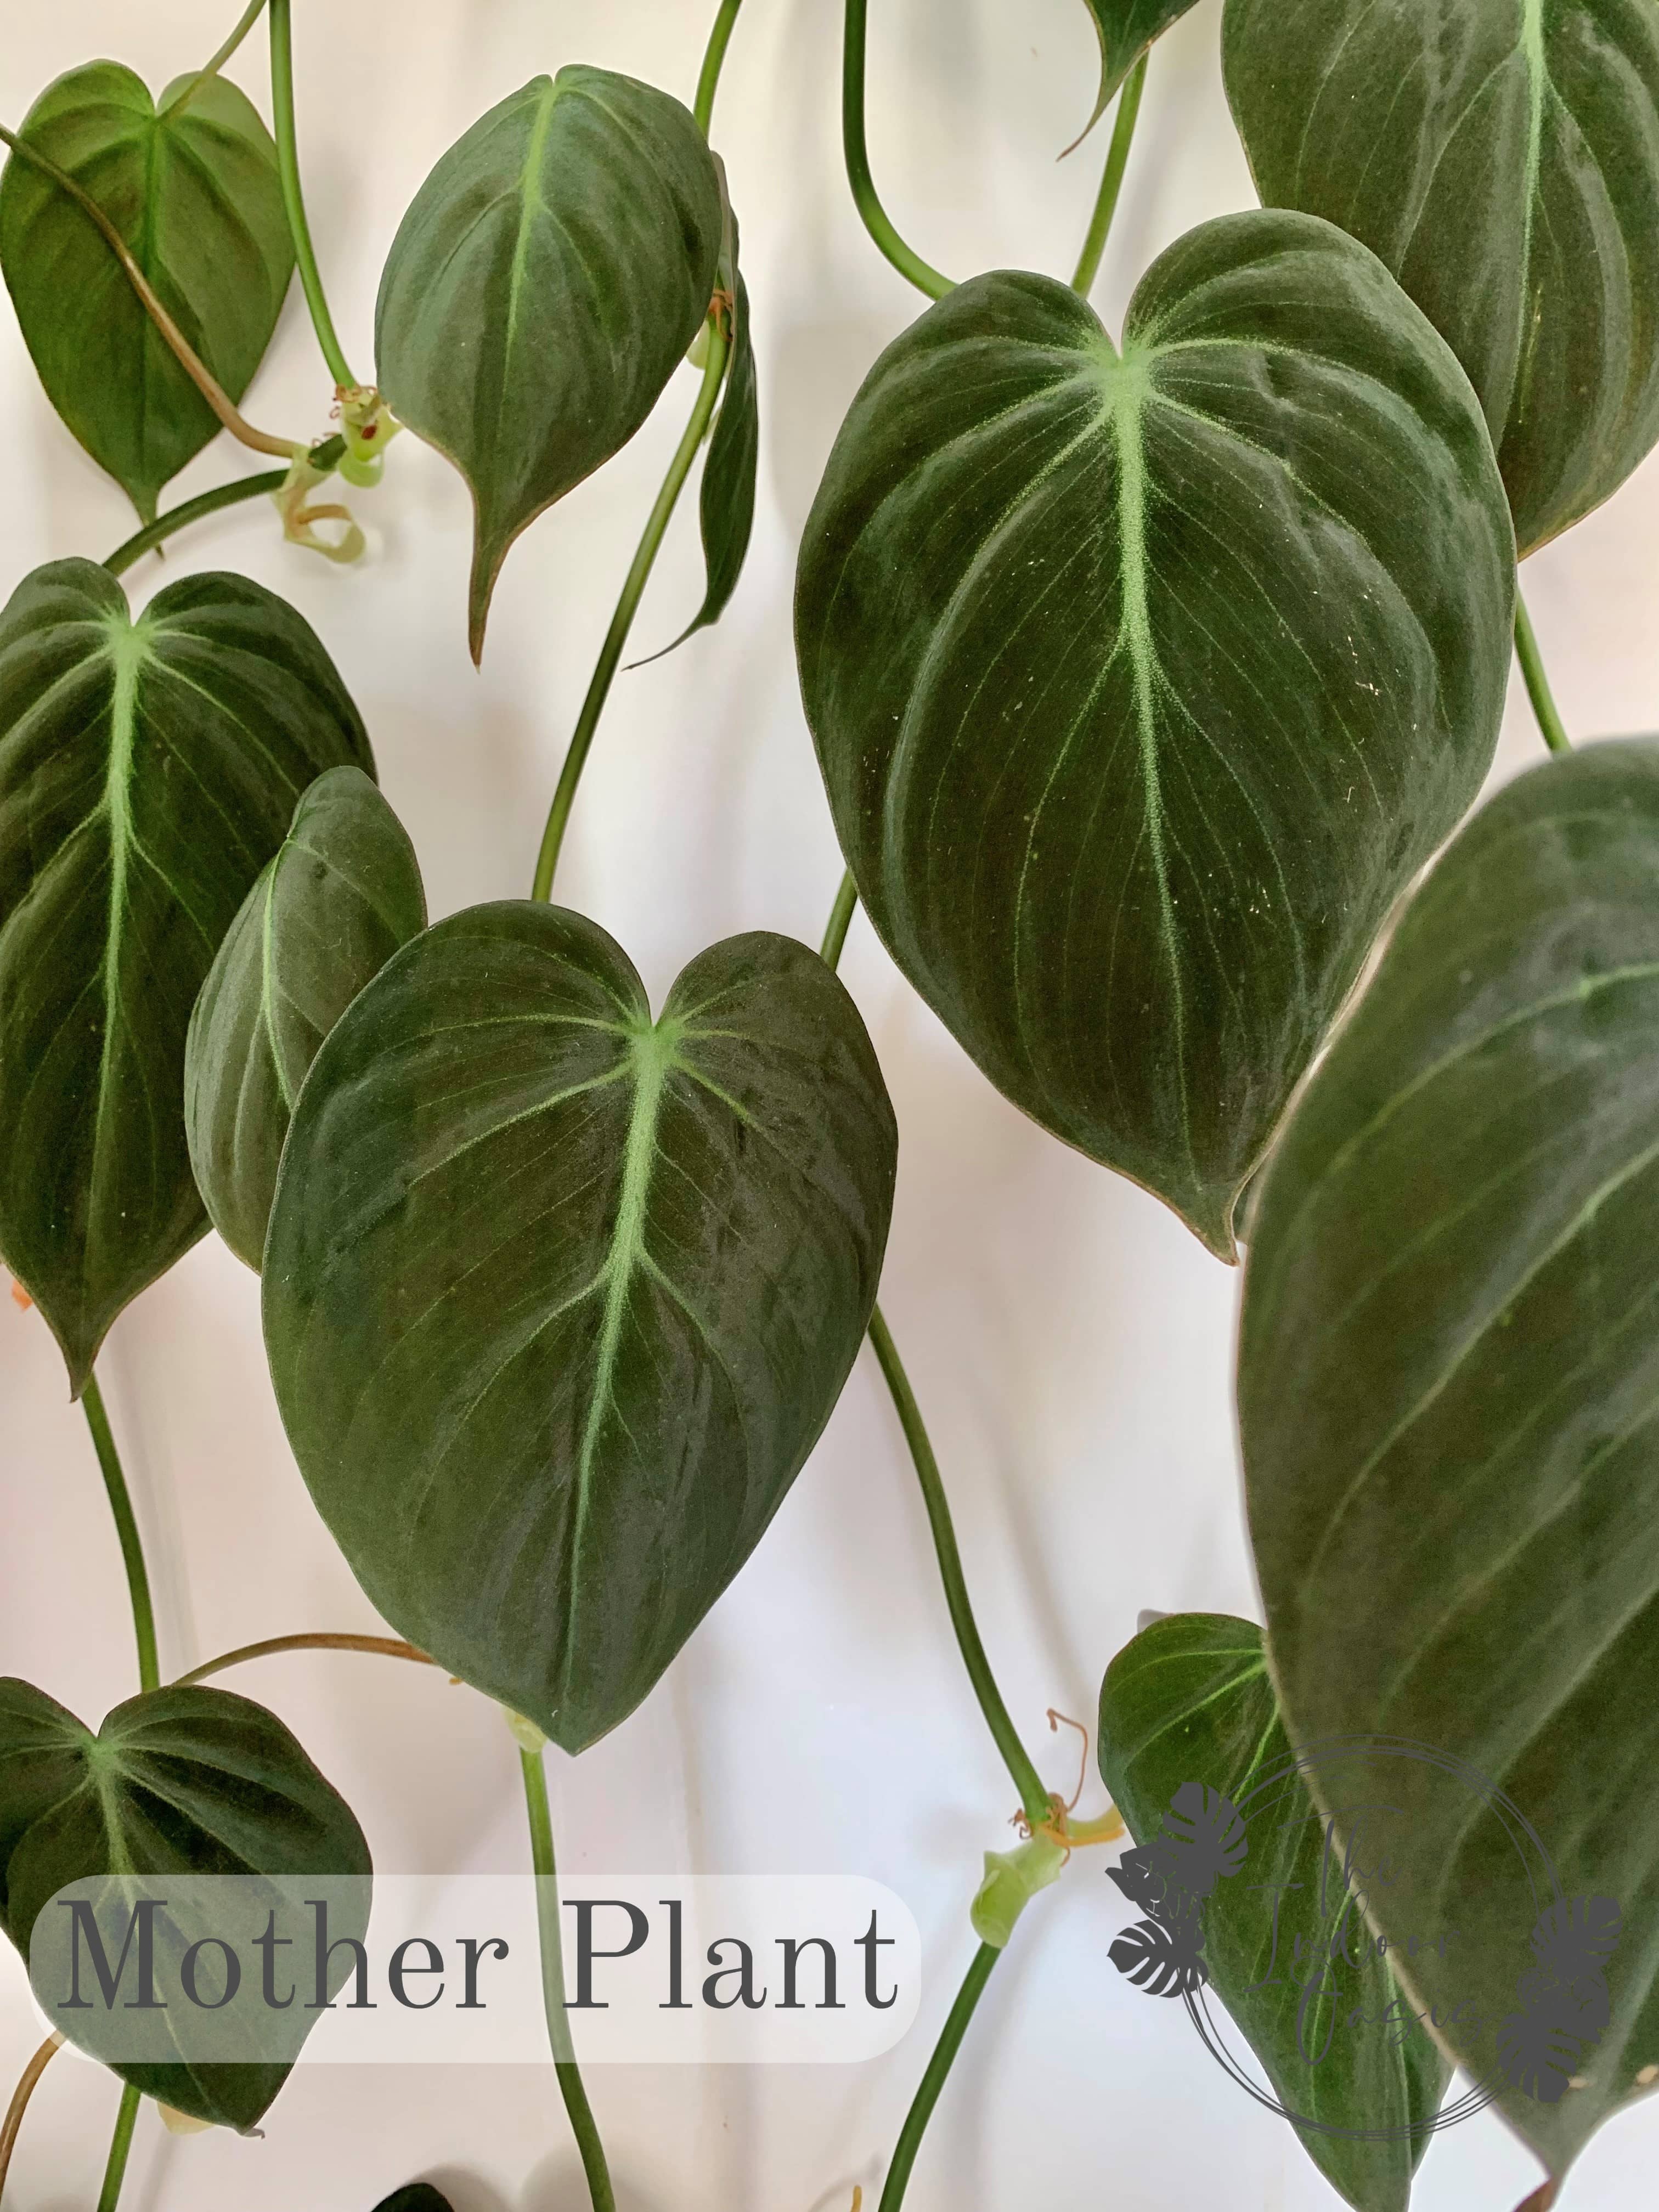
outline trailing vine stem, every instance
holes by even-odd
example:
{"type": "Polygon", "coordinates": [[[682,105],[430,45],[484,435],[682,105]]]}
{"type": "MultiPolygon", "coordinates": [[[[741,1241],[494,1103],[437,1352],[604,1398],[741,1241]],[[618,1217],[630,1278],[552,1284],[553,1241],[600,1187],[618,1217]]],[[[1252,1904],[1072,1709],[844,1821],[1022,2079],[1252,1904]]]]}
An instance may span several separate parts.
{"type": "Polygon", "coordinates": [[[723,313],[711,313],[708,325],[708,356],[696,403],[653,507],[619,598],[562,769],[541,844],[532,895],[537,901],[550,902],[558,858],[580,780],[642,595],[678,501],[714,416],[728,357],[731,333],[723,313]]]}
{"type": "Polygon", "coordinates": [[[30,2099],[48,2063],[64,2041],[63,2036],[54,2030],[34,2052],[25,2068],[0,2125],[0,2199],[3,2199],[4,2188],[11,2157],[30,2099]]]}
{"type": "Polygon", "coordinates": [[[722,65],[742,0],[722,0],[706,50],[695,95],[693,113],[706,138],[709,135],[713,110],[722,65]]]}
{"type": "Polygon", "coordinates": [[[0,142],[48,177],[76,203],[97,228],[116,258],[154,325],[223,427],[248,448],[289,460],[304,449],[303,443],[261,431],[247,422],[197,354],[155,292],[116,226],[77,181],[25,139],[0,125],[0,142]]]}
{"type": "Polygon", "coordinates": [[[906,279],[931,299],[939,299],[954,288],[953,283],[914,252],[898,234],[878,198],[871,173],[866,132],[865,101],[867,0],[846,0],[842,88],[842,128],[845,165],[854,202],[869,234],[885,258],[906,279]]]}
{"type": "Polygon", "coordinates": [[[1517,587],[1515,606],[1515,638],[1517,656],[1534,712],[1547,746],[1553,753],[1566,753],[1572,748],[1553,695],[1536,639],[1525,605],[1517,587]]]}
{"type": "MultiPolygon", "coordinates": [[[[938,1463],[908,1378],[878,1305],[872,1311],[868,1334],[888,1387],[919,1478],[957,1642],[981,1711],[1018,1794],[1026,1822],[1033,1831],[1048,1826],[1054,1814],[1053,1802],[1021,1741],[998,1687],[977,1629],[938,1463]]],[[[821,957],[836,969],[858,899],[851,869],[844,872],[822,945],[821,957]]]]}
{"type": "Polygon", "coordinates": [[[250,0],[240,21],[205,65],[185,82],[162,110],[162,113],[177,114],[194,98],[202,86],[217,76],[256,25],[267,0],[250,0]]]}
{"type": "Polygon", "coordinates": [[[833,969],[837,968],[851,921],[858,902],[858,894],[851,868],[845,871],[821,945],[821,958],[833,969]]]}
{"type": "Polygon", "coordinates": [[[1047,1826],[1053,1813],[1050,1796],[1023,1745],[996,1684],[976,1626],[939,1471],[915,1395],[878,1305],[872,1311],[868,1334],[889,1388],[921,1485],[953,1629],[974,1691],[990,1731],[1020,1797],[1026,1820],[1033,1830],[1047,1826]]]}
{"type": "Polygon", "coordinates": [[[281,187],[296,261],[313,324],[322,354],[337,387],[350,391],[357,382],[344,356],[326,301],[305,210],[298,161],[295,112],[290,6],[289,0],[269,0],[273,118],[281,187]]]}
{"type": "Polygon", "coordinates": [[[141,1689],[147,1692],[159,1688],[161,1681],[152,1598],[144,1555],[120,1461],[95,1376],[88,1379],[82,1395],[82,1403],[116,1525],[127,1578],[137,1642],[141,1689]]]}
{"type": "Polygon", "coordinates": [[[140,2099],[139,2090],[127,2083],[123,2091],[96,2212],[116,2212],[129,2158],[140,2099]]]}
{"type": "Polygon", "coordinates": [[[402,1659],[433,1668],[439,1664],[416,1647],[401,1639],[355,1633],[316,1632],[297,1633],[260,1641],[226,1652],[176,1678],[171,1687],[192,1686],[234,1666],[266,1656],[301,1650],[341,1650],[402,1659]]]}
{"type": "Polygon", "coordinates": [[[927,2125],[983,1990],[1001,1954],[998,1948],[982,1942],[968,1970],[906,2118],[886,2177],[878,2212],[898,2212],[927,2125]]]}
{"type": "Polygon", "coordinates": [[[1150,47],[1140,57],[1120,90],[1113,131],[1094,210],[1073,282],[1073,288],[1086,299],[1097,277],[1118,203],[1140,106],[1150,58],[1150,47]]]}
{"type": "MultiPolygon", "coordinates": [[[[263,495],[280,493],[288,481],[288,471],[276,469],[215,488],[180,504],[125,541],[102,564],[110,574],[118,577],[144,556],[180,530],[217,512],[263,495]]],[[[313,467],[327,471],[336,466],[346,450],[344,439],[335,435],[313,448],[307,457],[313,467]]]]}
{"type": "Polygon", "coordinates": [[[578,2068],[566,2014],[556,1860],[550,1812],[542,1753],[520,1747],[520,1753],[537,1885],[538,1918],[541,1945],[545,2016],[557,2078],[584,2168],[593,2212],[615,2212],[616,2200],[600,2137],[578,2068]]]}

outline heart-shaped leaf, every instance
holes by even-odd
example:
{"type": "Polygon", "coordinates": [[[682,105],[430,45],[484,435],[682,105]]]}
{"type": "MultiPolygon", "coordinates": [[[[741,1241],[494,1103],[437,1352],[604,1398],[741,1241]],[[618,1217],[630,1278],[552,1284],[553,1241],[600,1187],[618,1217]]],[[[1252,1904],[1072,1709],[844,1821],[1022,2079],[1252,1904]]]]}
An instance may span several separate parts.
{"type": "Polygon", "coordinates": [[[453,460],[473,489],[476,529],[468,611],[471,649],[479,657],[493,586],[512,542],[533,519],[626,443],[643,422],[701,326],[711,302],[722,234],[722,199],[714,159],[693,117],[678,100],[634,79],[574,65],[533,81],[483,117],[439,161],[405,214],[384,270],[376,315],[380,386],[399,419],[453,460]]]}
{"type": "MultiPolygon", "coordinates": [[[[1174,1615],[1155,1621],[1113,1660],[1102,1688],[1099,1735],[1100,1771],[1141,1850],[1123,1855],[1134,1869],[1120,1887],[1155,1916],[1163,1902],[1163,1878],[1147,1861],[1178,1797],[1188,1813],[1172,1824],[1183,1836],[1217,1791],[1242,1815],[1249,1858],[1231,1845],[1233,1880],[1218,1880],[1202,1905],[1202,1960],[1210,1984],[1255,2052],[1286,2111],[1318,2120],[1297,2135],[1328,2179],[1359,2212],[1405,2212],[1414,2171],[1450,2073],[1424,2028],[1403,2018],[1389,1965],[1374,1960],[1361,1972],[1330,1964],[1332,1936],[1344,1923],[1346,1885],[1327,1870],[1325,1832],[1279,1719],[1259,1629],[1224,1615],[1174,1615]],[[1304,2014],[1304,1990],[1326,1982],[1304,2014]]],[[[1153,1994],[1185,1994],[1197,1981],[1176,1974],[1176,1946],[1146,1935],[1156,1917],[1113,1944],[1112,1961],[1153,1994]]],[[[1225,1850],[1207,1861],[1222,1872],[1225,1850]]]]}
{"type": "Polygon", "coordinates": [[[376,2208],[376,2212],[453,2212],[449,2201],[432,2185],[424,2182],[412,2184],[394,2192],[376,2208]]]}
{"type": "Polygon", "coordinates": [[[301,1083],[325,1036],[355,997],[398,949],[426,926],[425,900],[418,865],[407,834],[375,786],[358,768],[343,766],[322,775],[301,796],[286,840],[256,883],[223,939],[191,1018],[185,1061],[185,1109],[191,1159],[198,1188],[220,1235],[248,1265],[258,1270],[283,1144],[301,1083]]]}
{"type": "Polygon", "coordinates": [[[373,763],[361,721],[321,644],[297,612],[258,585],[228,574],[201,574],[167,586],[134,622],[120,585],[90,562],[45,566],[23,580],[0,616],[0,1255],[52,1326],[79,1393],[105,1333],[120,1310],[194,1243],[207,1224],[190,1165],[183,1110],[184,1058],[191,1011],[222,938],[262,867],[280,845],[301,790],[331,765],[373,763]]]}
{"type": "Polygon", "coordinates": [[[1223,41],[1228,93],[1263,201],[1328,216],[1372,246],[1452,344],[1480,397],[1499,456],[1523,554],[1582,517],[1621,484],[1659,436],[1659,15],[1638,0],[1228,0],[1223,41]]]}
{"type": "Polygon", "coordinates": [[[1511,529],[1485,426],[1452,354],[1370,253],[1316,218],[1258,211],[1203,225],[1166,252],[1135,294],[1120,356],[1085,301],[1047,277],[1002,272],[971,280],[940,301],[881,356],[841,431],[805,534],[796,608],[803,690],[840,838],[870,915],[900,966],[991,1079],[1048,1129],[1164,1197],[1218,1255],[1233,1256],[1233,1205],[1396,894],[1472,802],[1492,755],[1507,682],[1513,569],[1511,529]]]}
{"type": "MultiPolygon", "coordinates": [[[[292,274],[293,255],[272,139],[250,100],[225,78],[177,81],[157,109],[142,81],[123,65],[100,61],[63,76],[35,102],[19,134],[76,181],[112,223],[191,345],[234,400],[241,398],[267,348],[292,274]]],[[[218,433],[218,420],[160,335],[97,225],[48,174],[14,153],[0,184],[0,262],[29,351],[52,404],[89,454],[122,484],[146,521],[154,518],[160,489],[218,433]]]]}
{"type": "MultiPolygon", "coordinates": [[[[195,1686],[149,1692],[114,1708],[95,1734],[44,1693],[14,1678],[0,1681],[0,1926],[27,1960],[36,1919],[59,1889],[104,1874],[238,1875],[368,1875],[370,1856],[357,1821],[284,1725],[260,1705],[229,1692],[195,1686]]],[[[118,2064],[113,2069],[146,2094],[196,2118],[247,2131],[281,2089],[287,2066],[180,2063],[118,2064]]],[[[363,1935],[337,1912],[331,1933],[363,1935]]],[[[76,2023],[62,2012],[54,2021],[68,2033],[76,2023]]]]}
{"type": "Polygon", "coordinates": [[[1137,61],[1159,36],[1195,4],[1195,0],[1085,0],[1101,46],[1102,74],[1097,102],[1083,136],[1091,131],[1137,61]]]}
{"type": "Polygon", "coordinates": [[[1515,2008],[1517,1974],[1547,1960],[1553,1930],[1591,1926],[1588,1899],[1621,1905],[1628,1935],[1608,1966],[1612,2021],[1572,2093],[1549,2105],[1511,2085],[1500,2096],[1510,2121],[1558,2174],[1659,2057],[1659,1715],[1650,1689],[1659,1662],[1659,741],[1602,744],[1522,775],[1473,818],[1407,908],[1376,976],[1299,1104],[1266,1173],[1246,1278],[1237,1388],[1251,1529],[1285,1712],[1299,1741],[1364,1729],[1428,1743],[1500,1782],[1553,1860],[1568,1917],[1533,1936],[1540,1875],[1497,1817],[1474,1818],[1468,1789],[1416,1779],[1419,1798],[1372,1917],[1390,1938],[1457,1929],[1471,2007],[1445,2033],[1475,2076],[1493,2069],[1490,2027],[1515,2008]]]}
{"type": "Polygon", "coordinates": [[[451,916],[404,948],[357,999],[324,1044],[301,1093],[283,1159],[264,1260],[266,1346],[289,1436],[314,1498],[373,1602],[422,1649],[575,1752],[637,1705],[757,1542],[834,1407],[870,1316],[890,1218],[897,1136],[879,1070],[858,1012],[833,973],[802,945],[765,933],[737,937],[701,955],[680,975],[657,1022],[627,957],[596,925],[564,910],[511,902],[451,916]]]}

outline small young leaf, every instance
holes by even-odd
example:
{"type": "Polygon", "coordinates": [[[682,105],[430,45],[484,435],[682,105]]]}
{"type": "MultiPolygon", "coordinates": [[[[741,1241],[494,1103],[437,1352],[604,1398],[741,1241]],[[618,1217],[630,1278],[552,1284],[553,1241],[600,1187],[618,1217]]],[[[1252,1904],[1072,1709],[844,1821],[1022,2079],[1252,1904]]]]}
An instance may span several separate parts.
{"type": "Polygon", "coordinates": [[[1223,36],[1227,90],[1263,201],[1329,216],[1374,249],[1452,344],[1485,407],[1524,555],[1595,507],[1622,483],[1659,437],[1659,12],[1644,0],[1228,0],[1223,36]]]}
{"type": "Polygon", "coordinates": [[[1138,1844],[1111,1873],[1148,1922],[1116,1940],[1112,1962],[1155,1994],[1183,1995],[1194,1987],[1191,1945],[1166,1944],[1148,1932],[1165,1918],[1165,1885],[1212,1869],[1217,1879],[1201,1905],[1200,1969],[1256,2054],[1285,2108],[1321,2120],[1298,2137],[1327,2178],[1359,2212],[1407,2212],[1412,2179],[1450,2073],[1423,2028],[1402,2013],[1387,1963],[1368,1968],[1369,1988],[1351,1984],[1335,2000],[1346,2022],[1322,2050],[1330,2008],[1316,1992],[1304,2016],[1303,1987],[1320,1981],[1339,1912],[1324,1862],[1325,1826],[1301,1775],[1291,1770],[1291,1749],[1278,1712],[1259,1628],[1225,1616],[1177,1615],[1158,1619],[1114,1658],[1101,1690],[1099,1770],[1138,1844]],[[1213,1815],[1221,1804],[1243,1809],[1238,1832],[1213,1815]],[[1206,1836],[1206,1867],[1194,1869],[1192,1838],[1206,1836]]]}
{"type": "Polygon", "coordinates": [[[1474,396],[1449,349],[1370,252],[1312,217],[1255,211],[1200,226],[1155,263],[1132,301],[1120,356],[1087,304],[1051,278],[1006,271],[971,279],[932,307],[878,360],[842,428],[804,536],[796,605],[802,690],[840,839],[873,923],[904,972],[988,1077],[1047,1128],[1163,1196],[1221,1257],[1234,1256],[1234,1204],[1398,893],[1472,803],[1492,756],[1510,671],[1514,544],[1502,487],[1474,396]]]}
{"type": "Polygon", "coordinates": [[[1083,134],[1087,137],[1138,60],[1160,35],[1195,4],[1195,0],[1085,0],[1101,46],[1102,73],[1097,102],[1083,134]]]}
{"type": "Polygon", "coordinates": [[[215,1226],[234,1251],[258,1272],[284,1140],[301,1085],[321,1042],[352,1000],[396,951],[426,926],[425,900],[418,865],[407,834],[371,780],[356,767],[341,767],[322,775],[302,794],[283,845],[251,890],[220,947],[191,1017],[185,1059],[185,1122],[195,1178],[215,1226]]]}
{"type": "MultiPolygon", "coordinates": [[[[247,98],[223,77],[200,83],[175,109],[167,103],[190,79],[167,88],[158,112],[145,85],[125,66],[100,61],[60,77],[33,106],[19,134],[75,180],[112,222],[191,345],[234,400],[241,398],[270,342],[292,272],[293,255],[271,137],[247,98]]],[[[160,489],[218,433],[218,420],[152,323],[107,242],[82,207],[23,155],[12,154],[0,185],[0,262],[27,344],[52,404],[89,454],[122,484],[145,521],[154,519],[160,489]]]]}
{"type": "Polygon", "coordinates": [[[1067,1852],[1049,1836],[1036,1834],[1006,1852],[985,1851],[981,1882],[970,1907],[970,1925],[981,1942],[997,1948],[1006,1948],[1026,1905],[1038,1892],[1056,1881],[1066,1862],[1067,1852]]]}
{"type": "Polygon", "coordinates": [[[78,1395],[106,1330],[125,1305],[193,1244],[207,1224],[190,1164],[183,1109],[184,1057],[191,1012],[227,927],[286,831],[301,792],[325,768],[373,763],[361,721],[320,642],[293,608],[253,583],[226,574],[201,574],[167,586],[133,621],[121,586],[94,563],[68,560],[34,571],[0,613],[0,1254],[53,1328],[78,1395]]]}
{"type": "Polygon", "coordinates": [[[872,1310],[890,1212],[897,1142],[892,1112],[862,1020],[834,974],[801,945],[757,933],[714,946],[683,971],[656,1022],[627,957],[595,924],[561,909],[514,901],[452,915],[395,955],[325,1041],[300,1097],[279,1176],[264,1272],[266,1346],[288,1433],[313,1498],[377,1608],[422,1650],[576,1752],[636,1706],[758,1541],[836,1403],[872,1310]]]}
{"type": "MultiPolygon", "coordinates": [[[[1658,1711],[1650,1691],[1659,1663],[1659,740],[1589,745],[1512,781],[1463,829],[1405,910],[1374,978],[1306,1090],[1268,1164],[1246,1274],[1237,1392],[1252,1539],[1286,1720],[1301,1742],[1371,1729],[1429,1745],[1498,1776],[1553,1858],[1564,1899],[1618,1900],[1630,1931],[1609,1974],[1612,2024],[1583,2087],[1550,2106],[1512,2085],[1498,2100],[1506,2118],[1558,2177],[1659,2055],[1658,1711]]],[[[1455,1938],[1465,2005],[1443,2033],[1475,2078],[1490,2069],[1489,2029],[1515,2006],[1516,1972],[1542,1896],[1501,1822],[1472,1824],[1469,1790],[1427,1787],[1370,1910],[1391,1944],[1455,1938]]],[[[1582,1947],[1592,1924],[1583,1905],[1534,1940],[1582,1947]]]]}
{"type": "MultiPolygon", "coordinates": [[[[142,1875],[368,1875],[370,1853],[352,1814],[278,1718],[246,1698],[210,1687],[167,1688],[143,1694],[114,1708],[95,1735],[51,1698],[17,1679],[0,1680],[0,1926],[27,1961],[36,1918],[63,1886],[118,1870],[142,1875]]],[[[113,2070],[146,2094],[197,2119],[248,2131],[272,2102],[289,2069],[283,2064],[118,2063],[113,2070]]],[[[362,1936],[341,1920],[334,1933],[362,1936]]]]}
{"type": "Polygon", "coordinates": [[[655,659],[672,651],[699,630],[717,623],[736,589],[751,534],[756,498],[759,443],[757,392],[746,286],[740,273],[736,276],[730,357],[720,407],[705,461],[700,494],[700,517],[707,580],[704,602],[691,623],[655,659]]]}
{"type": "Polygon", "coordinates": [[[468,612],[471,652],[479,657],[491,592],[509,545],[533,519],[626,443],[642,423],[704,320],[713,293],[722,233],[722,200],[714,159],[693,117],[676,99],[624,76],[574,65],[533,81],[485,115],[437,163],[403,219],[381,278],[376,332],[379,384],[398,418],[456,463],[473,489],[476,529],[468,612]]]}

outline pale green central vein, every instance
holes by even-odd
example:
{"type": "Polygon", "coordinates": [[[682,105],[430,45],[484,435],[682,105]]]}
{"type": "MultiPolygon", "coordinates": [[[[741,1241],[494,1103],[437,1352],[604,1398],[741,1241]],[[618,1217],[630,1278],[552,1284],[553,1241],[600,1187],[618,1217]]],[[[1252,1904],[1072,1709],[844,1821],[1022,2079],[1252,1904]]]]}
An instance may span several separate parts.
{"type": "Polygon", "coordinates": [[[1170,965],[1176,1048],[1175,1058],[1181,1084],[1183,1120],[1186,1108],[1184,1068],[1181,1048],[1184,1023],[1184,1005],[1169,867],[1156,723],[1158,664],[1148,605],[1146,531],[1147,490],[1142,424],[1144,403],[1139,395],[1126,391],[1111,408],[1111,421],[1119,457],[1119,521],[1121,548],[1121,637],[1132,669],[1149,843],[1158,888],[1162,929],[1170,965]]]}
{"type": "MultiPolygon", "coordinates": [[[[604,1272],[605,1303],[591,1400],[579,1455],[576,1504],[570,1556],[579,1561],[590,1489],[592,1464],[611,1403],[611,1389],[633,1276],[644,1259],[647,1204],[657,1149],[657,1126],[663,1089],[675,1063],[678,1027],[660,1024],[639,1030],[631,1041],[635,1085],[632,1104],[610,1256],[604,1272]]],[[[576,1608],[574,1583],[566,1624],[566,1666],[573,1642],[576,1608]]]]}
{"type": "Polygon", "coordinates": [[[1532,239],[1541,164],[1543,125],[1548,76],[1544,27],[1544,0],[1521,0],[1521,46],[1527,69],[1528,82],[1528,140],[1523,207],[1523,236],[1522,273],[1524,281],[1529,276],[1532,239]]]}
{"type": "Polygon", "coordinates": [[[120,1008],[120,963],[131,851],[134,842],[131,803],[139,675],[148,650],[141,631],[123,620],[111,625],[109,634],[113,682],[110,709],[109,749],[103,805],[110,844],[110,886],[101,975],[104,1017],[95,1123],[94,1180],[96,1183],[99,1142],[110,1100],[110,1069],[120,1008]]]}
{"type": "Polygon", "coordinates": [[[506,352],[510,358],[518,326],[520,297],[527,262],[534,216],[545,211],[541,186],[541,165],[552,112],[558,97],[557,88],[550,84],[540,101],[538,112],[529,137],[520,172],[519,222],[513,257],[506,323],[506,352]]]}
{"type": "Polygon", "coordinates": [[[286,842],[266,878],[261,925],[261,1017],[281,1097],[291,1117],[297,1097],[291,1090],[275,1023],[274,929],[274,909],[276,878],[288,848],[286,842]]]}

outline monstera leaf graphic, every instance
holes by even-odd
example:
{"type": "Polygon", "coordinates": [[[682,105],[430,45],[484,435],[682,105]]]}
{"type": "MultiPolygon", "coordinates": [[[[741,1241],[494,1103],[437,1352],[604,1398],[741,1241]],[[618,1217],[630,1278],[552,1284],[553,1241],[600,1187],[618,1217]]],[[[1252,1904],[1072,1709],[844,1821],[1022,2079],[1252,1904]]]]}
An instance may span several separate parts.
{"type": "Polygon", "coordinates": [[[1566,1978],[1546,1966],[1535,1966],[1523,1971],[1517,1979],[1516,1992],[1522,2012],[1544,2015],[1578,2042],[1587,2045],[1598,2039],[1611,2019],[1611,1999],[1607,1984],[1601,1973],[1593,1972],[1566,1978]]]}
{"type": "Polygon", "coordinates": [[[1622,1923],[1619,1904],[1609,1898],[1561,1899],[1541,1915],[1530,1938],[1537,1964],[1522,1972],[1516,1986],[1520,2009],[1505,2016],[1498,2031],[1498,2056],[1504,2075],[1522,2092],[1549,2105],[1559,2102],[1577,2070],[1583,2051],[1597,2040],[1612,2019],[1611,1998],[1602,1969],[1619,1942],[1622,1923]]]}
{"type": "Polygon", "coordinates": [[[1569,1983],[1588,1975],[1600,1975],[1620,1940],[1622,1926],[1620,1907],[1613,1899],[1581,1897],[1559,1900],[1540,1917],[1529,1942],[1540,1963],[1569,1983]]]}
{"type": "Polygon", "coordinates": [[[1173,1851],[1172,1881],[1195,1899],[1208,1898],[1218,1879],[1232,1876],[1243,1863],[1249,1848],[1243,1821],[1230,1798],[1199,1782],[1188,1782],[1176,1791],[1164,1816],[1164,1835],[1173,1851]]]}
{"type": "Polygon", "coordinates": [[[1171,1844],[1164,1838],[1155,1838],[1147,1844],[1124,1850],[1118,1864],[1108,1869],[1109,1878],[1131,1904],[1152,1916],[1158,1917],[1172,1887],[1174,1855],[1171,1844]]]}
{"type": "Polygon", "coordinates": [[[1512,2012],[1499,2023],[1497,2038],[1498,2055],[1504,2075],[1515,2087],[1542,2102],[1553,2105],[1560,2100],[1576,2069],[1579,2042],[1568,2029],[1558,2024],[1547,2008],[1512,2012]]]}
{"type": "Polygon", "coordinates": [[[1202,1955],[1202,1921],[1195,1907],[1176,1917],[1144,1920],[1121,1933],[1110,1946],[1109,1955],[1119,1972],[1152,1996],[1170,1998],[1188,1996],[1208,1980],[1208,1970],[1202,1955]]]}

